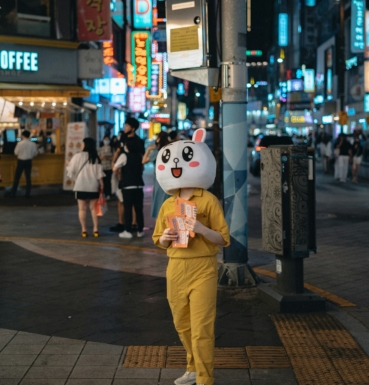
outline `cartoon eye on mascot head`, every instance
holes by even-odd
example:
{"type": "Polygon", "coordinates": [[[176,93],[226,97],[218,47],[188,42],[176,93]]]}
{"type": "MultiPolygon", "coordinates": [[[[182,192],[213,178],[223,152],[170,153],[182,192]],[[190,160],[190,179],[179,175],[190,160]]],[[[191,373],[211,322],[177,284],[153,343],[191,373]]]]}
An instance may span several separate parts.
{"type": "Polygon", "coordinates": [[[216,161],[209,147],[205,143],[206,133],[206,129],[197,129],[193,135],[192,140],[182,140],[171,143],[163,147],[158,154],[156,164],[156,175],[158,182],[163,190],[168,194],[173,195],[178,189],[185,188],[197,188],[208,189],[214,182],[216,174],[216,161]]]}

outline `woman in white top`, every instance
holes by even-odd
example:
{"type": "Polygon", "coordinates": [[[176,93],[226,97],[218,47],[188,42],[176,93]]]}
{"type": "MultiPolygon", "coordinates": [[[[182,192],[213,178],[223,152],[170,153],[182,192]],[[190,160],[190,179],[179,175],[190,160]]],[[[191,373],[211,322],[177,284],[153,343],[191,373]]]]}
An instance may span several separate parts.
{"type": "Polygon", "coordinates": [[[96,150],[96,146],[95,141],[91,138],[84,138],[83,143],[82,152],[74,155],[67,167],[67,171],[68,177],[75,180],[73,191],[75,191],[76,198],[78,202],[79,213],[78,214],[82,229],[81,237],[87,237],[86,217],[88,202],[93,222],[93,233],[94,237],[98,237],[98,219],[95,208],[96,203],[100,193],[104,190],[103,177],[105,176],[101,162],[96,150]]]}

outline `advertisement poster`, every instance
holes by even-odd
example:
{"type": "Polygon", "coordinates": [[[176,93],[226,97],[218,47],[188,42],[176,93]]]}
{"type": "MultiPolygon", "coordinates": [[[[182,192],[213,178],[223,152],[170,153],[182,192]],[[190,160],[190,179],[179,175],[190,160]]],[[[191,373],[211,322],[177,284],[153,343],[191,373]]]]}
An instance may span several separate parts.
{"type": "Polygon", "coordinates": [[[82,142],[86,135],[87,128],[85,122],[70,122],[67,127],[67,133],[65,151],[65,162],[64,171],[63,190],[73,190],[74,181],[67,177],[66,169],[66,165],[72,158],[76,154],[82,151],[82,142]]]}

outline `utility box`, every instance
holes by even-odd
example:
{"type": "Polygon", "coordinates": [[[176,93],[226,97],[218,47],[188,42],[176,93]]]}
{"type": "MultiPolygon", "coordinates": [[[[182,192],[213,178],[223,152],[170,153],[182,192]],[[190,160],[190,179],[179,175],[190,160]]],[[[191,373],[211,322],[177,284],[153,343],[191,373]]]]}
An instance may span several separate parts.
{"type": "Polygon", "coordinates": [[[305,289],[304,284],[304,258],[308,258],[310,250],[316,252],[315,199],[315,173],[314,150],[303,146],[271,146],[261,151],[262,246],[264,250],[275,254],[276,260],[276,284],[266,284],[259,287],[259,297],[280,312],[308,312],[325,310],[325,301],[319,296],[305,289]]]}
{"type": "Polygon", "coordinates": [[[262,234],[262,246],[265,251],[288,258],[308,258],[310,251],[316,251],[315,222],[315,175],[313,154],[309,154],[307,147],[301,146],[271,146],[261,151],[261,182],[262,234]]]}

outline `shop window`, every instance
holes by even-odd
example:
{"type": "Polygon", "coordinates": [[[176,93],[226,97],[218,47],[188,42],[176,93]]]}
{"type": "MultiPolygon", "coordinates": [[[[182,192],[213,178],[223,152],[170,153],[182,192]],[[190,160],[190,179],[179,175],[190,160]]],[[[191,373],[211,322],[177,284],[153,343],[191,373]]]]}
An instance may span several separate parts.
{"type": "Polygon", "coordinates": [[[17,11],[17,34],[22,35],[26,35],[50,38],[51,32],[50,4],[49,0],[18,0],[17,11]]]}

